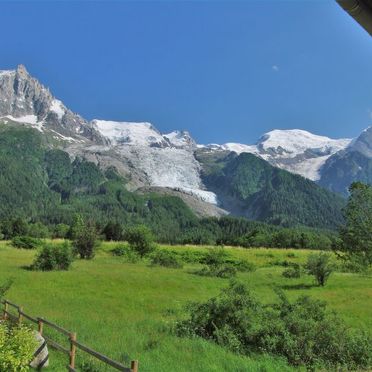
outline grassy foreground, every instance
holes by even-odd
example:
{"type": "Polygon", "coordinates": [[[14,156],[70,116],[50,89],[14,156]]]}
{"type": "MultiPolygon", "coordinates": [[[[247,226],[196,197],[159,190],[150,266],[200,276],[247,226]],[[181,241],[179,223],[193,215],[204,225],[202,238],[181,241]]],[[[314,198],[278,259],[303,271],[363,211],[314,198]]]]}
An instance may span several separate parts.
{"type": "MultiPolygon", "coordinates": [[[[35,252],[12,248],[4,242],[0,242],[0,285],[6,278],[13,277],[16,281],[7,295],[8,299],[24,307],[25,312],[31,315],[44,317],[78,334],[78,340],[111,357],[126,364],[132,359],[140,360],[140,371],[288,371],[292,370],[283,360],[268,356],[253,355],[249,357],[235,355],[214,344],[198,339],[183,339],[171,335],[168,329],[174,320],[184,317],[184,305],[191,301],[203,301],[217,294],[221,288],[227,286],[229,280],[197,276],[189,272],[196,266],[187,265],[182,269],[151,267],[145,262],[133,264],[123,262],[121,258],[112,256],[109,251],[118,243],[104,243],[93,261],[75,261],[70,272],[32,272],[24,268],[32,263],[35,252]]],[[[303,263],[310,251],[302,250],[254,249],[226,248],[235,256],[246,259],[256,264],[258,268],[254,273],[238,273],[238,278],[250,286],[261,300],[269,302],[275,299],[274,286],[282,287],[291,299],[301,294],[307,294],[327,301],[330,308],[336,310],[350,327],[372,329],[372,276],[347,273],[334,273],[325,288],[313,286],[313,278],[306,276],[299,279],[287,279],[280,276],[284,268],[273,264],[277,261],[285,260],[303,263]]],[[[50,371],[63,371],[68,358],[52,352],[50,371]]],[[[170,249],[197,250],[206,248],[189,247],[173,247],[170,249]]],[[[78,352],[77,361],[82,360],[82,354],[78,352]]]]}

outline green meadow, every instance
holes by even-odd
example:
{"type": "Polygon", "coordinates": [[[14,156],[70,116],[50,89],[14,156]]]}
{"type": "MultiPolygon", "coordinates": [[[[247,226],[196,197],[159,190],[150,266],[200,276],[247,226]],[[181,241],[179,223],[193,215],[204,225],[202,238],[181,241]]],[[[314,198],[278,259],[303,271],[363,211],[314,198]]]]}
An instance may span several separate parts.
{"type": "MultiPolygon", "coordinates": [[[[203,301],[218,294],[221,288],[226,287],[230,281],[226,279],[199,276],[192,273],[200,264],[187,264],[181,269],[175,269],[149,266],[149,262],[127,263],[109,253],[118,243],[103,243],[93,260],[76,260],[68,272],[39,272],[27,270],[35,255],[35,251],[15,249],[5,242],[0,242],[0,284],[11,276],[15,282],[5,297],[23,307],[29,315],[43,317],[69,330],[77,332],[79,341],[104,354],[127,365],[133,359],[139,359],[140,371],[293,371],[284,360],[267,355],[252,355],[248,357],[236,355],[214,344],[201,339],[189,339],[176,337],[170,330],[175,321],[186,316],[185,306],[191,301],[203,301]]],[[[284,249],[247,249],[226,247],[231,255],[248,260],[256,265],[257,270],[253,272],[238,273],[237,279],[248,285],[263,302],[275,302],[274,287],[281,287],[290,299],[306,294],[326,301],[331,309],[336,311],[350,327],[372,329],[372,277],[368,275],[338,272],[333,273],[324,289],[316,286],[312,277],[305,275],[298,279],[286,279],[281,274],[284,269],[279,263],[285,260],[303,264],[311,251],[284,249]]],[[[67,357],[52,350],[49,371],[63,371],[67,364],[67,357]]],[[[87,369],[92,363],[78,350],[77,364],[86,363],[86,371],[100,370],[105,371],[105,366],[94,364],[97,369],[87,369]]],[[[208,248],[190,246],[162,247],[167,249],[197,252],[208,248]]]]}

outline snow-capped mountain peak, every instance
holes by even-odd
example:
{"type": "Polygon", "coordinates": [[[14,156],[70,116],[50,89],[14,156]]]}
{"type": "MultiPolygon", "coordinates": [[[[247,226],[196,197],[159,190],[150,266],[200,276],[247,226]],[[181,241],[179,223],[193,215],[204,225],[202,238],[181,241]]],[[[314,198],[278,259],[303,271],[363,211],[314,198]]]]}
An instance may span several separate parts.
{"type": "Polygon", "coordinates": [[[351,139],[333,139],[323,136],[316,135],[304,130],[296,129],[292,129],[288,130],[273,130],[264,134],[259,140],[257,144],[257,148],[262,151],[271,152],[274,156],[293,157],[302,154],[309,150],[324,155],[330,154],[345,148],[351,141],[351,139]]]}
{"type": "Polygon", "coordinates": [[[173,147],[187,149],[196,149],[197,145],[196,143],[188,131],[181,131],[177,130],[170,133],[164,135],[163,137],[166,138],[173,147]]]}
{"type": "Polygon", "coordinates": [[[304,130],[296,129],[288,130],[273,130],[266,133],[262,136],[255,145],[249,145],[238,143],[226,143],[221,145],[212,144],[205,147],[211,151],[231,151],[239,154],[244,152],[253,154],[260,157],[269,162],[273,165],[287,170],[293,173],[299,174],[314,181],[319,179],[321,168],[329,157],[337,152],[346,148],[350,143],[352,139],[333,139],[323,136],[316,135],[304,130]]]}

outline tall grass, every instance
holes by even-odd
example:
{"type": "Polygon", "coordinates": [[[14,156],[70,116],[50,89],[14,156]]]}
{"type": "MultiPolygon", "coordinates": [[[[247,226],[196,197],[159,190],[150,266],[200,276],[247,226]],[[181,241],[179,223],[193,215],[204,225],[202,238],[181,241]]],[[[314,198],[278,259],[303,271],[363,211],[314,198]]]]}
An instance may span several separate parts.
{"type": "MultiPolygon", "coordinates": [[[[127,263],[109,253],[116,243],[105,243],[92,261],[76,260],[68,272],[43,272],[29,271],[24,268],[32,263],[35,252],[15,249],[2,242],[0,246],[0,283],[10,276],[16,280],[6,297],[23,307],[29,315],[42,316],[66,328],[77,332],[79,340],[98,351],[126,364],[132,359],[140,360],[140,371],[226,371],[287,371],[291,370],[283,360],[265,355],[254,355],[247,357],[235,355],[205,340],[177,338],[168,331],[174,320],[184,317],[184,306],[190,301],[203,301],[217,294],[229,282],[224,279],[196,276],[191,273],[199,264],[187,263],[182,270],[155,266],[151,267],[147,262],[127,263]]],[[[273,286],[283,287],[290,298],[296,297],[300,294],[307,294],[327,301],[330,307],[338,312],[351,327],[372,328],[372,281],[370,276],[346,273],[334,273],[324,288],[314,286],[313,278],[308,276],[298,279],[285,279],[281,274],[283,268],[279,265],[285,261],[304,263],[309,252],[301,250],[251,249],[225,248],[234,256],[254,263],[259,268],[254,272],[238,273],[238,278],[249,285],[261,300],[268,302],[274,299],[273,286]]],[[[68,360],[53,352],[50,371],[62,371],[68,360]]],[[[182,247],[162,247],[166,249],[197,251],[204,248],[182,247]]],[[[82,360],[82,353],[78,352],[77,361],[82,360]]]]}

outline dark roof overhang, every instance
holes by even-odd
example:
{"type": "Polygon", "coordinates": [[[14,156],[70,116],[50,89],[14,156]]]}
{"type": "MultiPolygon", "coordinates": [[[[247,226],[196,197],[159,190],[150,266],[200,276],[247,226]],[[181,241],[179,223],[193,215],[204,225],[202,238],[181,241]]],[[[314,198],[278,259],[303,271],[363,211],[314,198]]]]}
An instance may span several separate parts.
{"type": "Polygon", "coordinates": [[[372,0],[336,0],[339,5],[347,12],[372,36],[372,0]]]}

